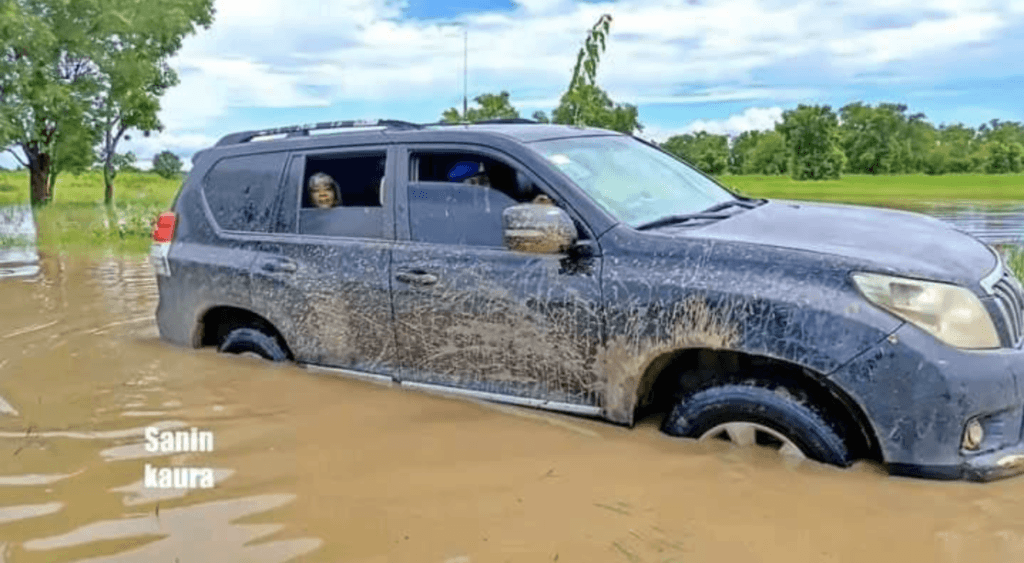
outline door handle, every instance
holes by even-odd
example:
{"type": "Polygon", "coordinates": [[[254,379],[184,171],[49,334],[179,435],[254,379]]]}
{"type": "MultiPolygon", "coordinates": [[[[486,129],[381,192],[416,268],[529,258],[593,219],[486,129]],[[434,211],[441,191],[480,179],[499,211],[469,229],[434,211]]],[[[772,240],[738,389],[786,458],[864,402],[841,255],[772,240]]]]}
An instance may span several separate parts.
{"type": "Polygon", "coordinates": [[[411,271],[409,272],[401,272],[396,275],[396,280],[406,283],[416,285],[427,286],[436,284],[438,282],[438,278],[436,275],[427,273],[422,271],[411,271]]]}
{"type": "Polygon", "coordinates": [[[264,271],[271,272],[275,272],[292,273],[297,271],[298,267],[294,261],[287,259],[277,259],[273,260],[268,260],[262,263],[261,267],[264,271]]]}

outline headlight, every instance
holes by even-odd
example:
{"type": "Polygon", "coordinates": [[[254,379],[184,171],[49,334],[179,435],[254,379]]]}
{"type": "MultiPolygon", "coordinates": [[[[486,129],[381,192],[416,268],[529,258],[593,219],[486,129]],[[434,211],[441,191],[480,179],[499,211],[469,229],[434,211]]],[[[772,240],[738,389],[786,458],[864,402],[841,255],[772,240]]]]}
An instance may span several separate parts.
{"type": "Polygon", "coordinates": [[[976,295],[965,288],[953,285],[866,273],[855,273],[852,277],[858,288],[869,301],[928,332],[946,344],[959,348],[970,349],[1000,348],[1000,340],[990,316],[976,295]]]}

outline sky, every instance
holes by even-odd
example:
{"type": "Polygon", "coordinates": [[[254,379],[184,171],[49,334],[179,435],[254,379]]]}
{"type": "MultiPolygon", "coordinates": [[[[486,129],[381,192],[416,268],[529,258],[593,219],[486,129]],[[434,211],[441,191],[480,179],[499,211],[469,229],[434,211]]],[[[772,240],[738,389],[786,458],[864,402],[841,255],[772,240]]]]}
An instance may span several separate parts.
{"type": "Polygon", "coordinates": [[[906,103],[909,113],[922,112],[933,125],[959,123],[976,127],[993,119],[1024,121],[1024,0],[621,0],[601,2],[585,0],[216,0],[214,25],[188,38],[172,62],[182,81],[162,99],[163,132],[146,138],[136,134],[121,149],[134,151],[143,165],[164,149],[185,159],[229,132],[343,119],[393,119],[435,123],[446,108],[462,106],[464,30],[468,30],[468,97],[506,90],[522,116],[553,109],[569,81],[576,56],[591,26],[605,13],[613,15],[610,33],[596,79],[615,102],[637,104],[645,138],[662,141],[675,134],[699,131],[735,135],[745,130],[772,128],[784,111],[802,104],[828,104],[835,110],[852,101],[906,103]]]}

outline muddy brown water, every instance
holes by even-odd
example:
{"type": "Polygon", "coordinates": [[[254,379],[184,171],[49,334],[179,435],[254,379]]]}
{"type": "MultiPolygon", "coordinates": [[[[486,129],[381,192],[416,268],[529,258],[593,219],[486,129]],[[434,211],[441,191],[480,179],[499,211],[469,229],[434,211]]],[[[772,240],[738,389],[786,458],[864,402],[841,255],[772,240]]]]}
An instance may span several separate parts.
{"type": "Polygon", "coordinates": [[[1024,477],[983,485],[892,478],[866,462],[844,470],[808,463],[792,466],[770,453],[670,438],[659,433],[657,415],[629,429],[597,421],[449,398],[323,375],[300,367],[171,347],[159,341],[152,316],[157,296],[151,268],[141,260],[44,258],[38,277],[0,281],[0,562],[411,562],[450,563],[523,561],[652,562],[732,561],[755,562],[835,561],[1024,562],[1024,477]],[[214,451],[179,454],[151,453],[144,448],[143,428],[200,428],[214,433],[214,451]],[[144,487],[145,465],[201,467],[214,469],[213,488],[157,489],[144,487]]]}

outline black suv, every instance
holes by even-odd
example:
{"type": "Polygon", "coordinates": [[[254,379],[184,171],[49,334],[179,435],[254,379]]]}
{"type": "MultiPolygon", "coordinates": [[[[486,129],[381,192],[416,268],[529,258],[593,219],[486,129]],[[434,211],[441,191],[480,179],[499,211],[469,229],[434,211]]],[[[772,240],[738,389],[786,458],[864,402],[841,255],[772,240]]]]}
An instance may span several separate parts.
{"type": "Polygon", "coordinates": [[[667,411],[662,430],[672,435],[774,446],[784,454],[845,466],[862,458],[883,461],[893,474],[985,480],[1024,472],[1022,288],[994,249],[940,221],[911,213],[847,206],[760,200],[737,196],[700,172],[642,139],[610,132],[513,120],[470,125],[419,125],[396,121],[338,122],[230,134],[199,154],[170,212],[159,216],[151,256],[159,282],[158,326],[163,339],[188,347],[210,346],[428,389],[603,418],[627,425],[659,408],[667,411]]]}

